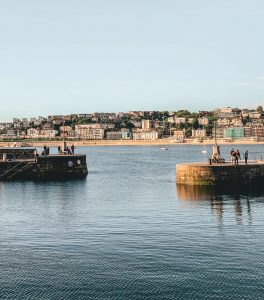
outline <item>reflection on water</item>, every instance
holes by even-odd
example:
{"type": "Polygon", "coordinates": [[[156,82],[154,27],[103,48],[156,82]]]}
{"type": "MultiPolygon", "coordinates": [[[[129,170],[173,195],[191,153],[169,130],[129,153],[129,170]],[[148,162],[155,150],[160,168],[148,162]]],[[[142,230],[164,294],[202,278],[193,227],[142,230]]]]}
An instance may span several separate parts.
{"type": "Polygon", "coordinates": [[[225,207],[228,209],[226,211],[230,211],[230,206],[234,207],[233,208],[234,216],[237,224],[243,224],[246,220],[250,224],[252,224],[253,216],[252,218],[251,200],[253,203],[258,202],[262,202],[264,194],[263,188],[257,188],[245,190],[228,189],[221,187],[192,186],[184,185],[176,185],[177,198],[181,201],[199,202],[200,201],[206,202],[210,202],[212,212],[215,216],[219,224],[222,224],[225,207]]]}

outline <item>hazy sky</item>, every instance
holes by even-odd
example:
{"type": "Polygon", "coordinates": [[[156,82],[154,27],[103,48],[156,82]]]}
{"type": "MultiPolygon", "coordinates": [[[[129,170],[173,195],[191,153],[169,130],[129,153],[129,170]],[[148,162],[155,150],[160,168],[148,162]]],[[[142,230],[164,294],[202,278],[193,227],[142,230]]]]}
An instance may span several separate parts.
{"type": "Polygon", "coordinates": [[[264,106],[264,0],[258,0],[111,0],[47,0],[43,1],[31,0],[0,1],[0,120],[7,120],[13,117],[101,111],[154,110],[175,110],[186,108],[192,111],[225,106],[254,107],[260,104],[264,106]]]}

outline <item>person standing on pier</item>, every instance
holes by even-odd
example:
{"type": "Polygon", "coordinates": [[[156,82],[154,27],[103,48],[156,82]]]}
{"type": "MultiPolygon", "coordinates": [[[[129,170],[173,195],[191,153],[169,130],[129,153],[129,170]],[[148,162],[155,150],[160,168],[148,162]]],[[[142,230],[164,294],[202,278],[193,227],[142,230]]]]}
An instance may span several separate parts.
{"type": "Polygon", "coordinates": [[[244,154],[245,162],[246,166],[247,165],[248,157],[248,150],[246,150],[244,154]]]}
{"type": "Polygon", "coordinates": [[[241,160],[241,157],[240,152],[237,148],[236,152],[238,159],[241,160]]]}
{"type": "Polygon", "coordinates": [[[235,161],[235,153],[234,148],[232,148],[230,154],[231,159],[231,163],[232,165],[235,161]]]}
{"type": "Polygon", "coordinates": [[[44,145],[43,150],[43,155],[46,156],[47,154],[47,147],[48,146],[44,145]]]}
{"type": "Polygon", "coordinates": [[[235,150],[233,156],[234,154],[234,161],[235,165],[238,165],[238,160],[240,156],[240,153],[236,151],[235,150]]]}
{"type": "Polygon", "coordinates": [[[73,144],[72,143],[71,150],[72,155],[74,155],[74,152],[75,148],[73,144]]]}

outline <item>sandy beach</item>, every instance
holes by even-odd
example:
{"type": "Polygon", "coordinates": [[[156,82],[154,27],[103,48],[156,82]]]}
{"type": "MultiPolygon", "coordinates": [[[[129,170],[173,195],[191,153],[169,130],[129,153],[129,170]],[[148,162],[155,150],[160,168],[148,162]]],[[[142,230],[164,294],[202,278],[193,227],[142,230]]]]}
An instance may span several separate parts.
{"type": "MultiPolygon", "coordinates": [[[[186,142],[181,143],[176,141],[172,139],[160,139],[158,140],[81,140],[77,141],[67,140],[67,145],[74,145],[78,147],[93,146],[153,146],[157,145],[161,146],[167,145],[165,146],[174,145],[194,145],[192,146],[199,145],[212,145],[215,143],[214,140],[205,140],[204,142],[200,142],[191,140],[186,140],[186,142]]],[[[26,141],[8,142],[0,142],[0,147],[11,147],[15,146],[20,147],[22,146],[27,147],[43,147],[44,145],[56,147],[63,144],[63,141],[59,140],[44,141],[42,140],[34,140],[30,141],[26,141]]],[[[216,142],[220,145],[233,144],[240,144],[253,145],[264,144],[264,141],[257,142],[255,141],[244,140],[226,141],[220,140],[216,142]]]]}

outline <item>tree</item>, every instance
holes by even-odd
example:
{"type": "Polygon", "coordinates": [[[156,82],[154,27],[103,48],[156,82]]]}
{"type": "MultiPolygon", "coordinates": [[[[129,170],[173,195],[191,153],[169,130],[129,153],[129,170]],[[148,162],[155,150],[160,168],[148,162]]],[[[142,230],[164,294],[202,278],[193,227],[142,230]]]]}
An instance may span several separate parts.
{"type": "Polygon", "coordinates": [[[193,128],[195,129],[199,128],[199,123],[197,118],[195,118],[192,123],[193,128]]]}
{"type": "Polygon", "coordinates": [[[256,110],[261,113],[263,112],[263,108],[260,104],[260,106],[258,106],[256,110]]]}
{"type": "Polygon", "coordinates": [[[191,115],[191,113],[187,110],[178,110],[176,113],[177,117],[186,117],[191,115]]]}

